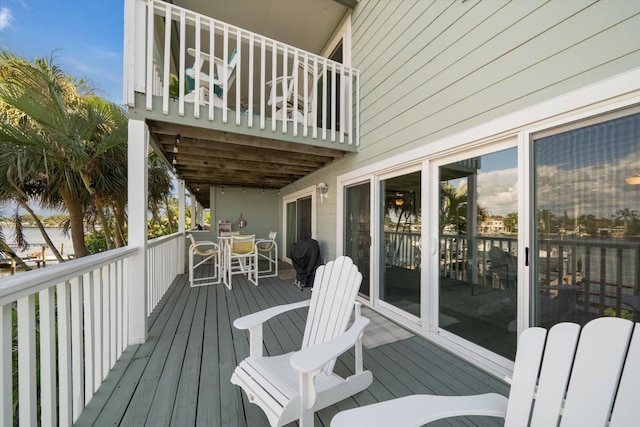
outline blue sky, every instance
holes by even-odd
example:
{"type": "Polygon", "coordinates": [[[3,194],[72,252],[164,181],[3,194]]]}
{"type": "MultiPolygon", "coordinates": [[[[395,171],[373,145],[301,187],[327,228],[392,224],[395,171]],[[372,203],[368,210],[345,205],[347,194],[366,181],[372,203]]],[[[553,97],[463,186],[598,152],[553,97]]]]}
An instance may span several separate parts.
{"type": "Polygon", "coordinates": [[[124,0],[0,0],[0,47],[11,51],[15,54],[29,60],[39,57],[53,58],[53,63],[61,68],[64,72],[77,78],[84,78],[99,90],[98,95],[122,105],[122,62],[123,40],[123,14],[124,0]]]}

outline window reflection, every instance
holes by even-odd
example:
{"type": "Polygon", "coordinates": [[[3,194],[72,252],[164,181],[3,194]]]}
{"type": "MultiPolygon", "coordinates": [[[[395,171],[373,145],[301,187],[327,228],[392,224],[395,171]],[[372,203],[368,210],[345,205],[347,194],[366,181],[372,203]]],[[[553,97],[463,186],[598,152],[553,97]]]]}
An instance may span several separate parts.
{"type": "Polygon", "coordinates": [[[572,321],[584,324],[592,318],[602,316],[615,316],[638,320],[640,305],[639,263],[640,259],[640,185],[633,185],[633,177],[640,173],[640,114],[634,114],[534,139],[535,183],[535,220],[538,248],[535,254],[536,278],[533,288],[533,324],[548,327],[560,321],[572,321]]]}
{"type": "Polygon", "coordinates": [[[517,262],[517,213],[518,203],[517,180],[517,150],[513,148],[506,150],[468,159],[440,167],[440,211],[439,215],[440,251],[440,274],[439,326],[444,329],[507,358],[513,359],[516,345],[516,304],[518,291],[517,262]]]}

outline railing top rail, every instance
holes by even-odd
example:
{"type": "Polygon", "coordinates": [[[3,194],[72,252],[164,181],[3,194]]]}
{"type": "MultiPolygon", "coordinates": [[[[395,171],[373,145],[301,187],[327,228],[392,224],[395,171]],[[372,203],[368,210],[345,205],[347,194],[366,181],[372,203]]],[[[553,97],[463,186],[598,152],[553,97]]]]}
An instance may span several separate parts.
{"type": "Polygon", "coordinates": [[[172,234],[158,237],[150,240],[148,240],[147,247],[150,248],[161,245],[162,244],[168,241],[180,238],[186,238],[185,233],[183,232],[177,232],[172,234]]]}
{"type": "Polygon", "coordinates": [[[276,46],[277,50],[282,51],[287,50],[291,52],[297,51],[306,53],[311,61],[315,58],[319,62],[325,62],[330,66],[334,66],[339,68],[347,74],[359,75],[359,70],[356,69],[330,59],[304,50],[299,48],[237,26],[221,21],[209,16],[160,0],[147,0],[153,8],[154,13],[161,12],[160,16],[166,16],[166,10],[168,6],[171,11],[171,18],[175,20],[180,20],[182,11],[188,23],[195,24],[197,16],[201,18],[200,26],[206,29],[210,29],[209,22],[214,22],[214,27],[221,26],[227,26],[231,34],[240,32],[242,38],[249,39],[249,34],[254,35],[254,42],[260,42],[263,40],[268,44],[276,46]]]}
{"type": "Polygon", "coordinates": [[[0,281],[0,306],[8,304],[26,296],[31,295],[48,288],[53,285],[82,275],[94,270],[99,266],[106,265],[124,259],[137,252],[141,248],[128,246],[120,248],[54,265],[5,278],[0,281]]]}

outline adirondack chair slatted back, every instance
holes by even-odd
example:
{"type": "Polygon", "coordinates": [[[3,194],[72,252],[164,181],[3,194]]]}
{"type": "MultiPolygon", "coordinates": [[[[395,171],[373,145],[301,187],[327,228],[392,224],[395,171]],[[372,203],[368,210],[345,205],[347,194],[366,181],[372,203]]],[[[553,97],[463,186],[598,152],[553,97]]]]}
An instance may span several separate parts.
{"type": "Polygon", "coordinates": [[[505,426],[528,426],[537,427],[556,426],[560,420],[560,427],[605,426],[614,407],[610,426],[627,425],[631,411],[637,411],[637,388],[640,383],[640,328],[633,333],[634,338],[630,345],[634,323],[620,318],[603,318],[587,324],[580,330],[579,324],[563,323],[554,326],[548,332],[541,328],[529,328],[522,333],[516,359],[505,422],[505,426]]]}
{"type": "MultiPolygon", "coordinates": [[[[349,257],[339,257],[335,260],[319,267],[316,271],[311,300],[302,345],[303,349],[313,345],[325,342],[338,337],[346,330],[354,308],[356,296],[362,280],[362,275],[349,257]]],[[[331,373],[335,364],[335,359],[324,368],[327,374],[331,373]]]]}
{"type": "Polygon", "coordinates": [[[568,389],[562,418],[561,427],[597,425],[606,425],[616,394],[620,377],[633,329],[633,323],[619,318],[605,318],[598,322],[592,322],[583,327],[568,389]]]}
{"type": "Polygon", "coordinates": [[[632,340],[628,350],[622,378],[619,385],[617,394],[609,427],[620,427],[629,425],[629,421],[638,418],[638,387],[640,384],[640,328],[637,323],[633,333],[632,340]]]}

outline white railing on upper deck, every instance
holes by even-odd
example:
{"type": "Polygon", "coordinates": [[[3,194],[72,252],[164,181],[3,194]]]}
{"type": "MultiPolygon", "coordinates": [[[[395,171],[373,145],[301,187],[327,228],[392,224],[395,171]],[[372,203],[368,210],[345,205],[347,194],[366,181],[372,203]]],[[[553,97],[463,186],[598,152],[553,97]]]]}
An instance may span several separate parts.
{"type": "Polygon", "coordinates": [[[125,102],[131,107],[135,106],[135,92],[146,93],[146,109],[154,109],[154,97],[162,99],[162,114],[169,114],[171,102],[177,102],[177,114],[199,118],[204,104],[206,119],[226,123],[232,114],[236,125],[297,136],[301,130],[302,136],[327,141],[359,145],[359,71],[345,65],[189,10],[158,0],[138,0],[125,9],[125,18],[134,21],[125,25],[125,102]],[[191,95],[192,102],[185,101],[187,78],[186,72],[207,57],[220,59],[222,64],[227,64],[236,55],[235,80],[228,88],[207,86],[203,76],[213,76],[215,72],[214,61],[204,62],[202,73],[195,73],[193,84],[196,90],[191,95]],[[282,90],[286,89],[284,76],[292,75],[294,79],[292,99],[301,101],[277,106],[269,89],[271,81],[278,82],[282,90]],[[177,77],[178,94],[170,94],[171,79],[177,77]],[[293,72],[295,64],[309,71],[302,73],[293,72]],[[207,102],[202,94],[217,102],[207,102]]]}
{"type": "MultiPolygon", "coordinates": [[[[132,284],[128,282],[128,270],[137,267],[130,264],[129,259],[139,251],[134,247],[125,247],[1,279],[0,288],[0,426],[12,426],[16,423],[21,426],[50,425],[71,426],[81,413],[128,344],[128,303],[127,290],[132,284]],[[19,409],[14,412],[15,403],[19,409]]],[[[179,233],[150,241],[147,250],[148,270],[147,291],[147,312],[152,311],[179,271],[180,263],[184,264],[184,233],[179,233]]]]}

